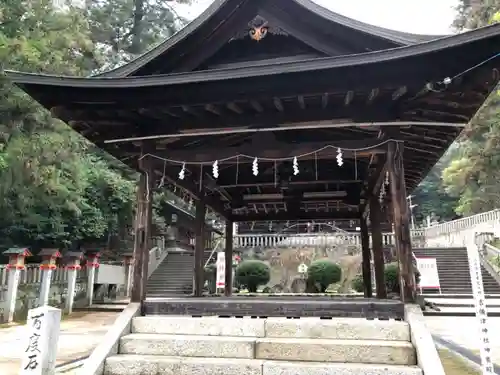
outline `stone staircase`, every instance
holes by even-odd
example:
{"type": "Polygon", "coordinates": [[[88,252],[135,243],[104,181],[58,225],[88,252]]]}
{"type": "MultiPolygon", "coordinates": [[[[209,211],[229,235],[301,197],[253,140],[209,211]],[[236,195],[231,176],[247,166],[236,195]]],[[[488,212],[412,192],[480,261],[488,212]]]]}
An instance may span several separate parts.
{"type": "MultiPolygon", "coordinates": [[[[194,256],[192,251],[179,251],[177,252],[170,252],[163,262],[157,268],[150,277],[147,284],[147,298],[156,298],[191,294],[193,286],[194,256]]],[[[204,263],[210,255],[211,251],[205,251],[204,263]]]]}
{"type": "Polygon", "coordinates": [[[408,323],[394,320],[370,320],[354,318],[342,318],[327,320],[316,318],[289,319],[283,318],[251,319],[252,318],[186,317],[147,316],[134,318],[131,325],[131,333],[121,338],[117,354],[107,358],[104,370],[105,375],[259,375],[422,375],[421,369],[416,366],[416,351],[410,340],[410,331],[408,323]]]}
{"type": "MultiPolygon", "coordinates": [[[[436,258],[442,294],[459,294],[472,295],[472,287],[467,252],[467,248],[414,248],[413,252],[417,258],[422,257],[436,258]]],[[[485,268],[482,265],[481,268],[485,294],[500,294],[500,286],[485,268]]],[[[422,293],[427,294],[440,293],[437,290],[424,290],[422,293]]]]}

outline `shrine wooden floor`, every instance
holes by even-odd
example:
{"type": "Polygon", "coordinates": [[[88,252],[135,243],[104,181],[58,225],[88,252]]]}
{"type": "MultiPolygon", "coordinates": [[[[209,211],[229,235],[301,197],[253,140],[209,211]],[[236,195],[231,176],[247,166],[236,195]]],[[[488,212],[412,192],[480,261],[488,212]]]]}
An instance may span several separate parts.
{"type": "Polygon", "coordinates": [[[311,317],[329,318],[342,317],[377,319],[391,319],[404,320],[404,306],[402,302],[397,300],[386,300],[359,298],[340,298],[324,296],[265,296],[249,297],[245,296],[223,297],[188,297],[156,298],[146,299],[143,306],[143,315],[180,315],[203,316],[238,317],[286,317],[290,318],[311,317]]]}

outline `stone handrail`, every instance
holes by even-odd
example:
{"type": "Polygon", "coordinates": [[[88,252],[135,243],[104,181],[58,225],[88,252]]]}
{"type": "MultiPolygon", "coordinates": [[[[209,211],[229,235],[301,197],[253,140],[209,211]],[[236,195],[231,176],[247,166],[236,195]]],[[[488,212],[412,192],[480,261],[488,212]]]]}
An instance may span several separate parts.
{"type": "Polygon", "coordinates": [[[204,265],[204,267],[208,267],[207,266],[210,262],[221,243],[222,242],[222,238],[219,238],[216,243],[213,249],[204,265]]]}
{"type": "Polygon", "coordinates": [[[166,258],[168,254],[168,249],[165,247],[155,247],[150,250],[149,254],[148,273],[148,277],[152,276],[151,275],[163,261],[166,258]]]}
{"type": "Polygon", "coordinates": [[[495,256],[500,256],[500,249],[497,248],[489,244],[484,244],[484,251],[486,255],[495,256]]]}
{"type": "MultiPolygon", "coordinates": [[[[343,244],[361,246],[361,237],[359,232],[335,233],[327,233],[315,232],[313,233],[291,233],[247,234],[239,234],[234,236],[234,249],[242,248],[263,247],[269,248],[278,247],[324,246],[333,246],[343,244]]],[[[383,246],[390,246],[394,244],[394,237],[393,233],[383,233],[383,246]]],[[[424,236],[424,230],[413,230],[411,234],[414,239],[424,236]]]]}
{"type": "Polygon", "coordinates": [[[496,209],[491,211],[490,211],[455,220],[433,226],[429,227],[425,229],[425,233],[426,237],[431,237],[474,228],[475,227],[480,224],[489,223],[500,223],[500,209],[496,209]]]}

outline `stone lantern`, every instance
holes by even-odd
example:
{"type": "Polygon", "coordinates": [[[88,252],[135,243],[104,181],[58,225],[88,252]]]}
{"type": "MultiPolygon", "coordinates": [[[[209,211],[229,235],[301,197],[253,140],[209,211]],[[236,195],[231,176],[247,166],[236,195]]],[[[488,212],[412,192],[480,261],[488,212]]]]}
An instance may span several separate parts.
{"type": "Polygon", "coordinates": [[[8,271],[8,284],[7,297],[5,303],[5,313],[3,320],[9,323],[13,321],[16,306],[17,294],[21,271],[25,269],[25,258],[31,256],[32,254],[28,248],[22,247],[17,248],[10,248],[2,253],[10,258],[7,267],[8,271]]]}

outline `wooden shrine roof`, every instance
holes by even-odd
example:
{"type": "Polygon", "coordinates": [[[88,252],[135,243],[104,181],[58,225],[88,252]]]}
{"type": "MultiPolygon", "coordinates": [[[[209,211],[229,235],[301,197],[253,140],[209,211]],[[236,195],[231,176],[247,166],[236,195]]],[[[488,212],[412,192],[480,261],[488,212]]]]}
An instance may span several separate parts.
{"type": "Polygon", "coordinates": [[[232,216],[235,221],[271,220],[348,219],[359,217],[358,208],[366,197],[366,184],[379,169],[381,144],[389,138],[403,142],[406,186],[410,190],[416,187],[480,107],[499,80],[500,59],[496,58],[500,41],[500,25],[495,25],[465,33],[417,44],[371,52],[296,61],[268,62],[254,65],[165,74],[154,76],[117,78],[109,77],[75,78],[7,72],[13,81],[53,113],[98,146],[134,168],[146,142],[155,161],[158,180],[165,172],[168,182],[197,194],[201,175],[209,196],[208,204],[218,211],[232,216]],[[344,165],[338,166],[336,160],[337,148],[343,149],[344,165]],[[293,175],[292,158],[298,156],[300,174],[293,175]],[[212,177],[212,162],[219,160],[219,178],[212,177]],[[183,161],[187,163],[185,180],[177,179],[183,161]],[[259,174],[253,176],[252,159],[259,158],[259,174]],[[239,153],[249,156],[235,158],[239,153]]]}
{"type": "MultiPolygon", "coordinates": [[[[341,15],[324,8],[309,0],[215,0],[201,15],[173,36],[131,62],[116,69],[103,73],[100,77],[117,77],[155,75],[198,70],[209,62],[216,63],[218,50],[236,51],[239,46],[247,47],[246,39],[250,39],[249,33],[254,26],[259,26],[261,22],[265,22],[267,35],[281,36],[281,41],[288,41],[292,38],[309,47],[301,49],[302,55],[293,57],[297,59],[343,55],[388,49],[420,43],[439,38],[435,35],[418,35],[400,32],[370,25],[341,15]]],[[[259,41],[259,47],[269,42],[267,38],[259,41]]]]}

